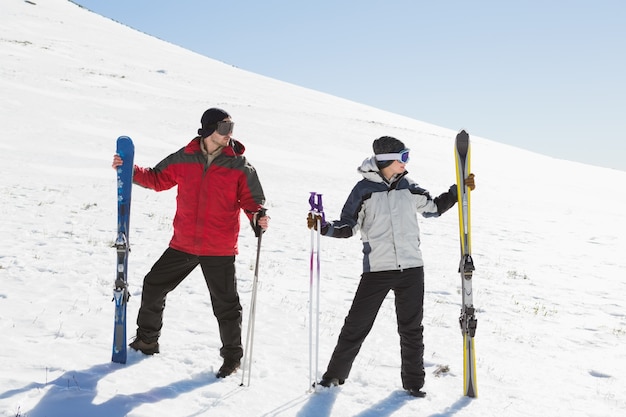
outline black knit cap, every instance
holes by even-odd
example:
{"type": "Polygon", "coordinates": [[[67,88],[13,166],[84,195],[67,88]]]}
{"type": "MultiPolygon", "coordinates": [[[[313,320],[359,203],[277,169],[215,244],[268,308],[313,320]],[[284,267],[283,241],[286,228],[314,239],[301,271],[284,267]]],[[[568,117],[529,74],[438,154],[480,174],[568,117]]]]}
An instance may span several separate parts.
{"type": "MultiPolygon", "coordinates": [[[[393,137],[389,136],[384,136],[377,139],[373,141],[373,150],[375,154],[398,153],[406,149],[406,148],[403,142],[393,137]]],[[[376,163],[378,168],[381,169],[391,165],[393,161],[377,161],[376,163]]]]}
{"type": "Polygon", "coordinates": [[[217,122],[230,117],[230,115],[225,111],[219,108],[210,108],[204,112],[201,118],[201,123],[202,127],[198,131],[198,135],[204,138],[211,135],[215,130],[217,126],[217,122]]]}

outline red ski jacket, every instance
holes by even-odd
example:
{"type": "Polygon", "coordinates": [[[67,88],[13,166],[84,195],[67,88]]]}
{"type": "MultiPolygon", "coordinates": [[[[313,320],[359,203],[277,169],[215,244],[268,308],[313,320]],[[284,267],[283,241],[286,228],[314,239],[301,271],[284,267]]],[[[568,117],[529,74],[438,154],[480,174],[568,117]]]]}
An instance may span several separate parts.
{"type": "Polygon", "coordinates": [[[240,210],[244,210],[251,222],[255,213],[262,209],[265,199],[263,191],[255,169],[247,161],[243,154],[246,148],[239,142],[231,138],[231,145],[224,148],[220,154],[208,165],[207,156],[201,151],[200,138],[196,137],[186,146],[162,160],[153,168],[134,167],[133,182],[143,187],[159,191],[166,190],[178,185],[177,207],[173,225],[174,232],[169,246],[174,249],[198,256],[229,256],[238,254],[238,236],[240,228],[240,210]]]}

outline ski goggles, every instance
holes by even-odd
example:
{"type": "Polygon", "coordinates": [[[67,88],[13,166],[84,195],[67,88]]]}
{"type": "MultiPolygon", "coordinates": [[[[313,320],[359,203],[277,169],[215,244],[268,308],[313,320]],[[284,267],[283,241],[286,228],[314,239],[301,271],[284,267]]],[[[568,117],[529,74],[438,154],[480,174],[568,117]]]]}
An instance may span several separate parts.
{"type": "Polygon", "coordinates": [[[234,126],[234,122],[230,121],[218,121],[216,124],[216,129],[217,133],[223,136],[225,136],[233,132],[234,126]]]}
{"type": "Polygon", "coordinates": [[[375,155],[377,161],[394,161],[396,160],[400,162],[405,164],[409,162],[409,149],[405,149],[397,153],[391,153],[379,154],[375,155]]]}

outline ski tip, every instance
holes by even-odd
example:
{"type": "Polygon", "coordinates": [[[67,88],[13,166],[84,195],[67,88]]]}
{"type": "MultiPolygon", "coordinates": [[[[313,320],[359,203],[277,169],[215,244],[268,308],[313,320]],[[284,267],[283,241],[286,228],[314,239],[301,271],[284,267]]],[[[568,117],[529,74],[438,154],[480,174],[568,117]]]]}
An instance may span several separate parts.
{"type": "Polygon", "coordinates": [[[119,136],[116,142],[116,153],[123,158],[130,157],[130,162],[132,162],[132,158],[134,155],[134,145],[132,139],[127,136],[119,136]]]}
{"type": "Polygon", "coordinates": [[[127,136],[120,136],[119,138],[118,136],[116,143],[118,148],[125,148],[130,150],[134,150],[134,146],[133,142],[131,138],[127,136]]]}

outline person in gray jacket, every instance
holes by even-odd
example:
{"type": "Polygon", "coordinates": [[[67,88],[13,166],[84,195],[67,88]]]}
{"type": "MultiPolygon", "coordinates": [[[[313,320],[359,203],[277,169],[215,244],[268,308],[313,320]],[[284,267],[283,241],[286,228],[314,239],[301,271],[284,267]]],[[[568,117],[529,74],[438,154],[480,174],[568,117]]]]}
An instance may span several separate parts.
{"type": "MultiPolygon", "coordinates": [[[[341,385],[345,382],[363,342],[371,329],[382,302],[390,290],[394,290],[398,330],[401,349],[401,378],[403,387],[411,396],[424,397],[423,334],[424,264],[420,247],[420,232],[416,214],[420,213],[425,217],[437,217],[453,207],[457,200],[457,185],[452,185],[449,190],[434,198],[424,189],[408,177],[405,167],[409,160],[409,151],[401,140],[388,136],[383,136],[373,141],[374,156],[367,158],[357,170],[364,178],[355,185],[343,207],[340,219],[327,223],[318,215],[308,214],[307,227],[316,229],[319,220],[322,235],[337,238],[348,238],[360,231],[363,244],[363,273],[352,304],[340,333],[337,344],[319,385],[326,387],[341,385]]],[[[464,183],[471,189],[475,188],[474,175],[470,174],[464,183]]]]}

